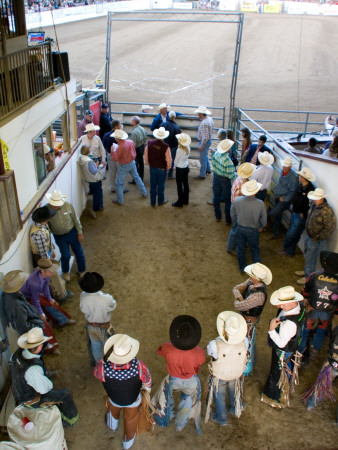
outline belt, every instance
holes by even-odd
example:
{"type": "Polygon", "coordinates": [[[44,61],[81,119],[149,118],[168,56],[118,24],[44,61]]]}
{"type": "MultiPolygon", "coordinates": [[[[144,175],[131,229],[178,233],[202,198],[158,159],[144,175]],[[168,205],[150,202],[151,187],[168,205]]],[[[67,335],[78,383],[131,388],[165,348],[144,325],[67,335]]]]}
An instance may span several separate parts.
{"type": "Polygon", "coordinates": [[[91,326],[100,328],[104,328],[108,330],[111,324],[109,323],[111,322],[99,323],[94,323],[87,321],[87,325],[88,324],[91,326]]]}
{"type": "Polygon", "coordinates": [[[28,406],[29,406],[40,401],[41,396],[40,394],[38,395],[32,400],[25,402],[23,402],[23,405],[28,406]]]}

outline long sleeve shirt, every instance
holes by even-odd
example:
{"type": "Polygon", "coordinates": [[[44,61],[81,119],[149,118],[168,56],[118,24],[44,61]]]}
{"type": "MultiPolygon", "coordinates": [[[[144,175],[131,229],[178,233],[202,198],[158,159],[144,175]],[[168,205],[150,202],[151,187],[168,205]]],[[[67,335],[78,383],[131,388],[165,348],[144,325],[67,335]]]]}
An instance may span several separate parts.
{"type": "Polygon", "coordinates": [[[190,152],[190,147],[186,147],[188,148],[188,153],[187,153],[179,146],[177,150],[175,159],[174,164],[174,168],[184,168],[188,167],[188,160],[190,152]]]}
{"type": "Polygon", "coordinates": [[[269,189],[271,182],[271,181],[273,174],[273,167],[270,165],[260,165],[256,167],[256,168],[250,179],[255,179],[257,182],[262,184],[262,186],[260,190],[265,190],[269,189]]]}
{"type": "Polygon", "coordinates": [[[51,300],[51,296],[49,286],[49,278],[43,278],[41,274],[40,270],[35,270],[28,278],[24,284],[21,289],[22,294],[28,299],[29,299],[31,303],[36,309],[40,315],[44,314],[40,304],[40,297],[39,299],[40,294],[46,297],[49,302],[51,300]]]}
{"type": "Polygon", "coordinates": [[[250,293],[250,287],[254,288],[256,287],[260,287],[264,286],[262,282],[256,285],[253,284],[249,278],[245,282],[235,286],[233,289],[233,293],[236,299],[234,303],[235,308],[239,311],[246,311],[252,308],[263,305],[265,301],[265,296],[263,292],[254,292],[250,293]],[[244,292],[248,287],[248,294],[244,300],[243,296],[244,292]]]}
{"type": "Polygon", "coordinates": [[[37,253],[38,254],[40,258],[48,258],[49,256],[49,252],[51,249],[51,244],[50,239],[47,239],[46,234],[47,233],[42,230],[45,229],[49,232],[49,228],[47,224],[45,225],[41,225],[39,230],[35,231],[31,236],[31,238],[36,247],[37,253]]]}
{"type": "Polygon", "coordinates": [[[290,170],[287,174],[283,175],[282,173],[279,179],[279,180],[274,189],[274,194],[276,198],[283,197],[283,201],[286,202],[290,202],[292,199],[297,189],[298,185],[298,181],[296,175],[290,170]]]}
{"type": "Polygon", "coordinates": [[[227,153],[221,153],[217,151],[213,153],[212,158],[212,164],[214,173],[220,176],[228,178],[232,181],[236,178],[235,167],[233,163],[229,157],[227,153]]]}
{"type": "MultiPolygon", "coordinates": [[[[296,335],[297,331],[297,325],[293,322],[289,320],[284,320],[286,321],[281,322],[279,326],[279,331],[273,330],[268,332],[270,337],[279,348],[284,348],[290,340],[290,339],[296,335]]],[[[281,310],[277,317],[280,318],[284,316],[292,315],[296,315],[300,313],[300,307],[298,303],[296,307],[288,311],[281,310]]]]}
{"type": "Polygon", "coordinates": [[[118,162],[122,165],[128,164],[129,163],[136,159],[136,154],[135,145],[133,141],[129,139],[125,139],[127,140],[120,140],[116,149],[112,147],[111,150],[111,156],[113,160],[118,162]]]}
{"type": "Polygon", "coordinates": [[[253,197],[241,196],[236,199],[232,205],[230,213],[233,222],[239,225],[244,227],[257,228],[264,228],[267,223],[267,214],[265,206],[263,202],[253,197]]]}
{"type": "MultiPolygon", "coordinates": [[[[42,367],[37,365],[33,365],[27,369],[24,376],[27,383],[38,393],[42,395],[47,393],[53,388],[53,384],[51,380],[45,375],[42,367]]],[[[28,349],[24,349],[22,353],[23,358],[27,359],[33,359],[40,358],[40,355],[32,354],[28,349]]]]}
{"type": "Polygon", "coordinates": [[[95,293],[90,293],[82,292],[80,295],[80,309],[84,314],[87,321],[93,323],[105,323],[110,322],[112,312],[116,307],[116,301],[111,295],[103,293],[102,291],[99,291],[95,293]]]}
{"type": "Polygon", "coordinates": [[[213,129],[213,121],[210,117],[206,117],[206,118],[202,120],[200,125],[198,129],[197,136],[198,141],[203,142],[212,139],[213,129]]]}
{"type": "Polygon", "coordinates": [[[96,159],[100,158],[103,161],[105,161],[106,155],[104,147],[101,140],[99,136],[94,135],[90,140],[87,135],[88,134],[86,134],[81,137],[81,140],[82,146],[87,146],[90,150],[90,155],[91,157],[96,159]]]}
{"type": "Polygon", "coordinates": [[[75,227],[78,234],[82,234],[82,226],[79,219],[76,214],[73,206],[69,203],[65,202],[57,212],[57,214],[48,220],[49,227],[52,233],[56,235],[62,235],[67,233],[75,227]]]}
{"type": "Polygon", "coordinates": [[[142,126],[138,125],[134,127],[130,135],[130,139],[134,142],[135,146],[135,148],[137,148],[144,144],[146,144],[148,138],[146,130],[142,127],[142,126]]]}

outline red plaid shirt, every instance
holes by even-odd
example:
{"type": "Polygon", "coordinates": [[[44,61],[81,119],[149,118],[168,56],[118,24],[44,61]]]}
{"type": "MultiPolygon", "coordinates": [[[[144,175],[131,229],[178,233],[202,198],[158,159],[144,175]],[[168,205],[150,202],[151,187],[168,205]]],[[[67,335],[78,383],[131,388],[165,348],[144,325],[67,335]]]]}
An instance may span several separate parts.
{"type": "MultiPolygon", "coordinates": [[[[125,364],[121,365],[115,364],[109,361],[108,360],[105,364],[103,360],[100,360],[97,364],[93,372],[95,377],[100,381],[105,382],[105,367],[108,366],[114,370],[127,370],[131,368],[133,360],[125,364]]],[[[146,388],[150,389],[152,385],[152,379],[149,370],[145,364],[141,360],[137,360],[139,373],[139,377],[142,382],[142,388],[146,388]]]]}

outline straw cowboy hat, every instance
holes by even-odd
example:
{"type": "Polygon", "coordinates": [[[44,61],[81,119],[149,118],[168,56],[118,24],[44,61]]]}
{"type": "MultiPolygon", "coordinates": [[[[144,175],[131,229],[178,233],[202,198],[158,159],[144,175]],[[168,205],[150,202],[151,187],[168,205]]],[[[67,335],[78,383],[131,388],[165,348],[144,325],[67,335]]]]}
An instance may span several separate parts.
{"type": "Polygon", "coordinates": [[[54,150],[50,148],[47,144],[43,144],[44,155],[49,154],[47,153],[52,153],[53,151],[54,150]]]}
{"type": "Polygon", "coordinates": [[[78,283],[80,287],[84,292],[89,293],[95,293],[99,291],[103,288],[104,284],[104,280],[103,278],[99,273],[95,272],[86,272],[83,277],[79,277],[78,283]]]}
{"type": "Polygon", "coordinates": [[[137,354],[139,350],[139,341],[130,337],[125,334],[115,334],[107,340],[104,346],[104,360],[107,361],[107,360],[115,364],[125,364],[131,361],[137,354]]]}
{"type": "Polygon", "coordinates": [[[251,196],[256,194],[260,189],[262,185],[263,184],[259,183],[255,180],[251,180],[243,184],[241,190],[243,195],[247,196],[251,196]]]}
{"type": "Polygon", "coordinates": [[[286,157],[283,161],[282,159],[282,166],[285,167],[291,167],[292,165],[292,161],[290,157],[286,157]]]}
{"type": "Polygon", "coordinates": [[[29,276],[30,275],[20,270],[14,270],[9,272],[3,277],[3,278],[0,284],[2,289],[5,293],[14,293],[19,291],[29,276]]]}
{"type": "Polygon", "coordinates": [[[27,349],[36,347],[52,339],[52,336],[48,337],[44,336],[42,328],[36,327],[31,329],[26,333],[25,333],[19,337],[17,342],[19,347],[21,348],[25,348],[27,349]]]}
{"type": "Polygon", "coordinates": [[[157,139],[163,140],[169,136],[169,131],[165,130],[165,128],[163,127],[158,128],[160,129],[155,129],[153,132],[153,136],[157,139]]]}
{"type": "Polygon", "coordinates": [[[283,304],[302,301],[304,299],[302,295],[299,293],[295,291],[294,287],[290,286],[286,286],[279,289],[272,293],[272,294],[270,298],[270,303],[275,306],[283,304]]]}
{"type": "Polygon", "coordinates": [[[220,153],[224,153],[229,152],[234,143],[234,142],[228,139],[223,139],[225,140],[220,141],[218,145],[217,146],[217,151],[220,153]]]}
{"type": "Polygon", "coordinates": [[[297,174],[301,176],[311,182],[313,182],[316,180],[316,176],[314,174],[309,168],[305,167],[300,170],[301,171],[296,171],[296,175],[297,174]]]}
{"type": "Polygon", "coordinates": [[[67,196],[61,193],[61,191],[57,190],[53,190],[52,194],[48,193],[46,195],[50,205],[55,206],[61,206],[64,204],[67,197],[67,196]]]}
{"type": "Polygon", "coordinates": [[[38,268],[42,270],[48,270],[46,271],[56,272],[59,270],[60,266],[59,262],[55,260],[51,260],[50,258],[42,258],[38,260],[37,265],[38,263],[38,268]]]}
{"type": "Polygon", "coordinates": [[[240,314],[230,311],[222,311],[218,316],[216,322],[217,329],[218,333],[222,340],[228,344],[237,344],[243,341],[247,333],[247,325],[245,319],[240,314]]]}
{"type": "Polygon", "coordinates": [[[47,221],[51,218],[56,214],[56,211],[53,209],[48,208],[48,206],[45,206],[38,208],[33,212],[32,216],[32,220],[36,223],[42,223],[47,221]]]}
{"type": "Polygon", "coordinates": [[[92,123],[88,123],[90,124],[87,124],[85,128],[85,132],[93,131],[97,131],[100,130],[100,127],[92,123]]]}
{"type": "Polygon", "coordinates": [[[178,141],[181,145],[186,146],[186,147],[190,145],[191,141],[191,139],[190,135],[186,134],[187,133],[183,133],[175,135],[178,141]]]}
{"type": "Polygon", "coordinates": [[[326,197],[326,196],[323,189],[321,188],[316,188],[315,191],[310,191],[307,196],[310,200],[319,200],[326,197]]]}
{"type": "Polygon", "coordinates": [[[168,109],[171,107],[165,103],[162,103],[158,106],[158,110],[161,111],[161,110],[166,108],[168,109]]]}
{"type": "Polygon", "coordinates": [[[274,158],[272,154],[266,151],[264,152],[259,152],[258,154],[258,158],[259,162],[263,165],[269,165],[273,164],[274,160],[274,158]]]}
{"type": "Polygon", "coordinates": [[[202,332],[200,324],[197,319],[191,316],[187,315],[181,315],[174,318],[171,324],[169,332],[170,338],[171,343],[177,348],[184,351],[190,350],[197,346],[200,341],[202,332]]]}
{"type": "Polygon", "coordinates": [[[269,268],[266,266],[260,263],[256,263],[249,265],[244,268],[244,272],[248,274],[251,277],[257,280],[262,282],[266,285],[267,285],[271,284],[272,280],[272,274],[269,268]]]}
{"type": "Polygon", "coordinates": [[[338,272],[338,254],[330,251],[321,251],[320,256],[320,261],[324,271],[330,274],[337,274],[338,272]]]}
{"type": "Polygon", "coordinates": [[[128,134],[124,131],[120,129],[116,129],[110,136],[121,140],[126,140],[128,138],[128,134]]]}
{"type": "Polygon", "coordinates": [[[241,178],[245,178],[243,179],[249,178],[253,173],[256,167],[254,164],[251,164],[247,162],[245,162],[240,165],[237,170],[237,175],[241,178]]]}
{"type": "Polygon", "coordinates": [[[197,114],[211,115],[211,112],[204,106],[199,106],[197,110],[193,111],[197,114]]]}

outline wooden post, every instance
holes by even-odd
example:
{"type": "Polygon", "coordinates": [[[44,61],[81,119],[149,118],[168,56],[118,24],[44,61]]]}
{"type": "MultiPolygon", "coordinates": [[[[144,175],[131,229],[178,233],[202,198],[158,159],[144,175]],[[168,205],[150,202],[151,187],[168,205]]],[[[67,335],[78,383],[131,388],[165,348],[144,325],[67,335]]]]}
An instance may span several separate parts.
{"type": "Polygon", "coordinates": [[[5,167],[3,154],[2,149],[1,140],[0,143],[0,176],[5,174],[5,167]]]}

